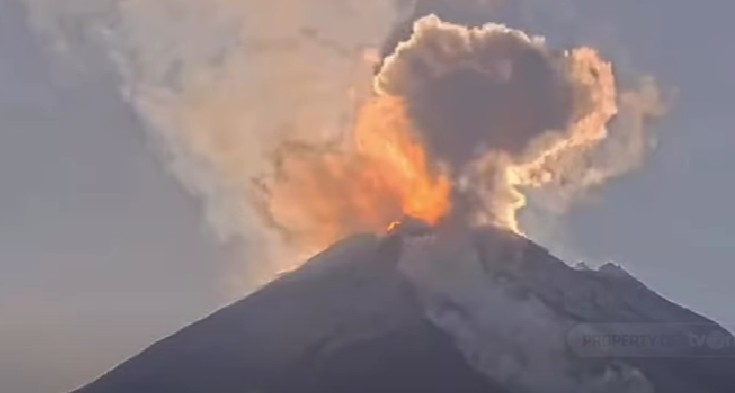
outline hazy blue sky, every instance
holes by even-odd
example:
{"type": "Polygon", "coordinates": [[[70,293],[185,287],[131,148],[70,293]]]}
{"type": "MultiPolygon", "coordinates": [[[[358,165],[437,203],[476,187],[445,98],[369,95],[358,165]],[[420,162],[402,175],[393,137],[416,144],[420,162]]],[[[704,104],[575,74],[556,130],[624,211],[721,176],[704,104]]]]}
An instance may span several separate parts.
{"type": "MultiPolygon", "coordinates": [[[[166,171],[150,147],[140,121],[118,94],[117,81],[103,66],[75,70],[59,66],[27,24],[19,2],[0,0],[0,391],[11,393],[54,393],[81,384],[153,341],[214,310],[223,300],[220,278],[227,256],[205,229],[200,206],[166,171]]],[[[735,4],[720,0],[687,1],[681,0],[591,0],[574,2],[573,12],[546,14],[540,7],[537,20],[509,16],[510,21],[564,43],[602,42],[615,55],[628,57],[631,68],[656,75],[664,89],[676,89],[679,95],[666,118],[657,128],[660,144],[641,171],[611,183],[595,201],[577,208],[569,217],[566,238],[579,253],[594,259],[621,262],[657,291],[722,322],[735,322],[735,309],[729,302],[735,295],[735,230],[734,130],[735,118],[735,52],[731,49],[735,26],[730,20],[735,4]],[[583,16],[592,22],[579,23],[583,16]]]]}
{"type": "Polygon", "coordinates": [[[60,392],[80,384],[136,352],[153,341],[212,311],[222,301],[218,286],[222,258],[205,232],[197,202],[184,193],[176,180],[168,175],[147,146],[144,134],[133,113],[119,100],[117,88],[105,75],[86,72],[75,74],[54,68],[27,29],[17,4],[4,0],[0,2],[0,391],[10,393],[60,392]]]}

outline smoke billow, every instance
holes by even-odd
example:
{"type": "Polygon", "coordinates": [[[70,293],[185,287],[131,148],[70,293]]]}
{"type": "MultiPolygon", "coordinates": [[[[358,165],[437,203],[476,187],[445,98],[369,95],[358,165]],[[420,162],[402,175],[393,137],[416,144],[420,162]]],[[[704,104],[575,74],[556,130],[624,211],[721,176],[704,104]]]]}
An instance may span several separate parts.
{"type": "MultiPolygon", "coordinates": [[[[561,51],[548,50],[544,40],[497,24],[469,27],[444,22],[432,15],[416,20],[411,38],[398,44],[394,52],[384,59],[374,81],[373,94],[364,105],[369,115],[358,115],[352,134],[353,140],[338,153],[344,157],[337,160],[327,146],[310,145],[311,158],[300,157],[290,171],[279,165],[278,177],[272,179],[265,205],[270,217],[287,228],[296,226],[284,210],[296,210],[309,216],[307,236],[327,232],[325,239],[357,230],[382,230],[389,223],[406,214],[433,222],[445,217],[473,224],[491,224],[521,232],[515,213],[526,204],[522,187],[545,187],[555,185],[578,192],[587,186],[589,173],[601,173],[603,169],[593,167],[588,160],[608,135],[608,125],[618,112],[618,94],[612,66],[590,48],[561,51]],[[417,212],[410,207],[423,200],[423,210],[417,212]],[[344,201],[357,200],[345,209],[344,201]],[[279,193],[288,195],[285,201],[279,200],[279,193]],[[314,189],[319,191],[315,193],[294,191],[314,189]],[[365,145],[365,139],[372,139],[375,143],[365,145]],[[314,207],[328,205],[326,211],[314,207]]],[[[287,155],[292,161],[300,153],[290,148],[287,155]]]]}
{"type": "Polygon", "coordinates": [[[246,275],[269,279],[278,270],[291,267],[304,256],[356,231],[379,231],[408,214],[435,223],[448,218],[475,224],[491,224],[522,232],[515,213],[525,205],[527,189],[548,190],[556,204],[565,205],[587,190],[634,168],[649,146],[645,120],[660,114],[662,108],[655,83],[645,79],[638,89],[619,92],[612,66],[590,47],[560,51],[549,48],[544,39],[486,21],[492,18],[495,1],[297,0],[258,1],[134,0],[75,0],[62,4],[49,0],[27,0],[34,23],[56,37],[66,37],[68,42],[55,46],[67,52],[76,39],[103,49],[119,72],[122,92],[150,128],[151,136],[175,174],[203,200],[209,220],[223,241],[244,241],[247,254],[260,262],[248,263],[246,275]],[[457,23],[448,23],[430,14],[435,12],[457,23]]]}
{"type": "Polygon", "coordinates": [[[346,144],[331,143],[322,145],[306,142],[285,142],[276,152],[274,158],[274,175],[261,179],[261,211],[269,222],[279,229],[282,237],[295,247],[316,251],[348,234],[363,231],[381,231],[407,214],[435,224],[448,213],[450,206],[450,180],[439,168],[433,170],[428,156],[413,133],[404,102],[401,98],[384,96],[366,101],[358,113],[352,136],[346,144]]]}
{"type": "Polygon", "coordinates": [[[412,39],[398,45],[396,52],[388,58],[377,80],[378,89],[383,93],[404,96],[409,103],[410,114],[427,148],[437,160],[449,163],[457,180],[465,177],[466,188],[474,189],[478,202],[485,205],[485,213],[493,223],[517,229],[513,206],[522,206],[521,195],[512,187],[522,185],[543,185],[556,181],[562,171],[561,160],[571,161],[587,147],[605,137],[607,123],[617,113],[615,81],[610,64],[601,59],[594,50],[583,48],[567,52],[555,52],[548,49],[542,37],[531,37],[522,32],[499,25],[491,24],[476,28],[441,22],[438,18],[431,16],[417,21],[412,39]]]}
{"type": "Polygon", "coordinates": [[[409,114],[420,132],[427,148],[436,159],[446,161],[459,170],[489,149],[505,151],[515,156],[521,156],[531,141],[548,130],[564,129],[572,116],[572,87],[560,68],[558,62],[546,51],[542,40],[532,38],[519,31],[511,30],[497,24],[475,29],[442,22],[435,16],[419,19],[415,26],[415,33],[410,40],[399,44],[395,53],[387,58],[376,82],[379,93],[405,97],[409,107],[409,114]]]}
{"type": "Polygon", "coordinates": [[[248,262],[238,261],[238,271],[231,274],[238,288],[248,287],[248,282],[270,280],[277,271],[290,267],[304,255],[286,244],[260,212],[260,185],[253,179],[272,172],[271,157],[284,140],[306,140],[322,146],[340,138],[354,121],[355,108],[369,90],[372,70],[371,53],[380,46],[402,10],[393,0],[278,0],[274,1],[124,0],[23,0],[28,6],[33,25],[49,39],[53,48],[76,65],[83,59],[103,63],[101,54],[111,61],[123,95],[150,131],[150,137],[166,164],[190,191],[201,198],[207,219],[219,240],[242,246],[248,262]]]}

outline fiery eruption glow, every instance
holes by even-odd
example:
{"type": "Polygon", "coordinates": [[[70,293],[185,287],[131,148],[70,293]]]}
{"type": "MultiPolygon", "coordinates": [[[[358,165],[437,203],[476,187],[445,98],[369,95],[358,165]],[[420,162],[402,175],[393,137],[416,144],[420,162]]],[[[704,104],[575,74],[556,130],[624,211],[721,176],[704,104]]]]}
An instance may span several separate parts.
{"type": "Polygon", "coordinates": [[[327,244],[350,232],[382,230],[406,214],[431,223],[436,223],[449,212],[451,184],[447,175],[439,170],[433,171],[425,150],[412,131],[403,100],[397,97],[383,96],[371,99],[361,108],[349,150],[332,147],[318,147],[300,143],[284,144],[277,154],[276,179],[270,184],[268,199],[272,221],[284,226],[285,233],[304,244],[327,244]]]}
{"type": "Polygon", "coordinates": [[[386,57],[374,79],[373,93],[361,106],[346,140],[325,145],[306,142],[284,143],[276,153],[274,176],[263,181],[263,206],[268,219],[292,240],[303,245],[322,247],[339,238],[357,231],[380,231],[407,215],[435,224],[448,216],[475,225],[495,225],[521,233],[516,213],[526,204],[525,188],[552,187],[571,196],[616,174],[591,159],[609,135],[608,125],[618,113],[618,93],[612,66],[590,47],[560,52],[549,50],[543,39],[495,24],[474,28],[443,22],[436,16],[428,16],[416,21],[412,38],[399,44],[393,53],[386,57]]]}
{"type": "Polygon", "coordinates": [[[357,149],[367,159],[363,171],[372,173],[386,185],[385,190],[396,196],[400,203],[402,213],[434,224],[450,211],[450,181],[447,175],[439,168],[432,169],[425,149],[417,139],[408,121],[405,102],[400,98],[389,96],[381,96],[369,101],[362,110],[355,129],[357,149]]]}

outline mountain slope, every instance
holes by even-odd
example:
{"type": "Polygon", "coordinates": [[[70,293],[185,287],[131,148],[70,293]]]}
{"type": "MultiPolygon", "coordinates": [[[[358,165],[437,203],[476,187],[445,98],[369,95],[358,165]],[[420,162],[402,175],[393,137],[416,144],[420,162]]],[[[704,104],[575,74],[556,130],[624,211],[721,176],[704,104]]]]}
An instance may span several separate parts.
{"type": "Polygon", "coordinates": [[[608,392],[735,392],[735,378],[728,373],[735,369],[731,351],[718,348],[718,352],[684,352],[692,348],[666,348],[676,352],[650,354],[644,351],[623,358],[615,353],[581,353],[570,333],[579,330],[620,334],[647,329],[648,334],[686,335],[701,325],[709,334],[715,329],[733,337],[709,321],[662,298],[621,270],[610,266],[600,271],[574,270],[525,238],[493,229],[443,229],[430,233],[424,229],[404,227],[385,237],[363,235],[350,238],[330,248],[297,271],[283,277],[250,296],[156,344],[76,393],[108,393],[363,392],[608,392]]]}

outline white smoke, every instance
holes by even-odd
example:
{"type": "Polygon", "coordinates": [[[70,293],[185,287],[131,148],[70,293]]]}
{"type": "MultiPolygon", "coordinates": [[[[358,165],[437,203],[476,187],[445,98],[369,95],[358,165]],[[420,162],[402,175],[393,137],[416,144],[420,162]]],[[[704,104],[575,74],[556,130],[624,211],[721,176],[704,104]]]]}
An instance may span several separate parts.
{"type": "Polygon", "coordinates": [[[357,104],[371,83],[373,63],[368,55],[379,47],[400,12],[394,0],[241,0],[63,0],[24,0],[28,6],[34,26],[53,40],[55,48],[72,58],[82,53],[102,54],[111,60],[120,81],[121,92],[149,127],[151,138],[172,170],[192,192],[203,197],[208,220],[221,240],[245,245],[248,256],[257,262],[249,262],[241,274],[251,281],[265,281],[303,257],[284,253],[288,250],[278,244],[280,240],[254,211],[257,207],[253,197],[256,186],[253,179],[268,169],[265,165],[273,148],[284,139],[329,140],[339,139],[357,104]]]}
{"type": "MultiPolygon", "coordinates": [[[[239,270],[228,279],[240,288],[251,286],[240,280],[259,282],[270,280],[276,272],[291,268],[303,259],[305,255],[293,255],[278,232],[278,223],[264,222],[264,216],[257,213],[261,200],[254,196],[263,189],[253,179],[269,173],[272,151],[284,140],[305,140],[312,144],[339,142],[350,125],[357,106],[369,92],[378,51],[397,22],[425,8],[439,6],[450,9],[474,6],[488,7],[493,1],[317,0],[22,0],[29,8],[33,25],[54,42],[54,47],[69,59],[90,56],[108,59],[124,96],[149,128],[151,140],[173,172],[194,193],[202,197],[208,220],[220,240],[244,247],[249,260],[238,265],[239,270]]],[[[655,84],[645,84],[640,93],[621,96],[623,109],[630,108],[621,122],[639,131],[622,134],[634,136],[611,145],[605,163],[612,173],[596,172],[601,180],[627,171],[630,162],[638,162],[648,140],[641,122],[649,111],[658,111],[655,84]],[[622,159],[621,151],[634,151],[633,160],[622,159]]],[[[550,198],[548,205],[566,206],[566,202],[550,198]]]]}

